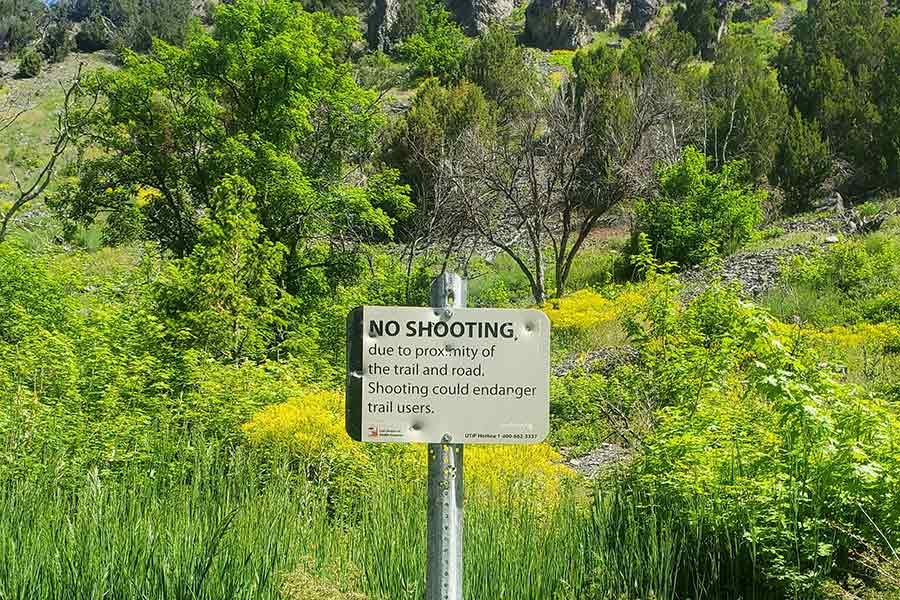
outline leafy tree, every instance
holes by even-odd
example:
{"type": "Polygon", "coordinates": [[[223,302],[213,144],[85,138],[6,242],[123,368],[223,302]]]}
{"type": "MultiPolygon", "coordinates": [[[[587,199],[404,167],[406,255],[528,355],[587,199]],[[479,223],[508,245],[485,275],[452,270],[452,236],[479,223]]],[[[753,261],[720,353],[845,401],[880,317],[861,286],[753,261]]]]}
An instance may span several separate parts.
{"type": "Polygon", "coordinates": [[[399,169],[405,182],[411,186],[415,198],[422,200],[431,195],[432,191],[434,170],[442,155],[466,129],[488,127],[492,120],[491,109],[481,89],[473,83],[466,82],[450,87],[443,87],[436,78],[430,78],[421,85],[406,115],[397,123],[385,148],[384,160],[399,169]]]}
{"type": "Polygon", "coordinates": [[[246,180],[238,176],[226,176],[213,193],[209,214],[200,219],[198,241],[190,257],[169,263],[156,284],[155,297],[169,332],[176,336],[175,343],[178,347],[200,349],[214,357],[236,362],[244,358],[261,358],[277,340],[282,315],[291,298],[277,284],[283,268],[285,247],[266,239],[263,229],[256,217],[253,199],[257,193],[246,180]]]}
{"type": "Polygon", "coordinates": [[[461,73],[463,78],[476,84],[482,89],[486,98],[494,103],[503,122],[531,109],[539,100],[538,96],[543,92],[540,73],[537,67],[537,60],[531,50],[518,45],[514,34],[502,24],[493,23],[480,35],[467,51],[463,59],[461,73]]]}
{"type": "Polygon", "coordinates": [[[383,153],[382,159],[399,170],[405,183],[410,186],[416,209],[411,218],[402,223],[403,237],[409,245],[407,268],[411,270],[414,256],[437,242],[446,242],[452,250],[465,238],[458,222],[453,222],[446,199],[447,187],[439,175],[440,165],[464,132],[471,130],[482,131],[494,127],[494,115],[491,107],[478,86],[466,81],[451,87],[443,87],[437,79],[430,78],[421,85],[408,112],[393,128],[383,153]]]}
{"type": "Polygon", "coordinates": [[[37,37],[39,23],[46,10],[44,3],[39,0],[0,0],[0,51],[9,52],[15,52],[29,44],[37,37]]]}
{"type": "Polygon", "coordinates": [[[785,203],[784,210],[789,213],[797,213],[811,208],[825,182],[832,173],[832,160],[828,144],[823,139],[815,122],[806,120],[795,109],[787,122],[783,140],[780,146],[775,166],[775,178],[785,194],[785,203]]]}
{"type": "Polygon", "coordinates": [[[894,99],[889,81],[897,79],[891,57],[896,55],[900,41],[894,20],[885,17],[881,0],[823,0],[814,4],[808,14],[798,17],[791,42],[778,55],[779,77],[792,103],[806,120],[816,120],[835,154],[849,163],[855,171],[849,183],[856,189],[869,190],[882,188],[887,183],[895,187],[900,181],[896,156],[890,149],[897,146],[897,129],[887,124],[885,115],[890,113],[894,99]]]}
{"type": "Polygon", "coordinates": [[[721,165],[731,160],[745,160],[754,178],[759,179],[768,176],[772,171],[776,153],[783,134],[787,111],[787,100],[779,85],[775,74],[769,67],[752,39],[748,37],[732,37],[725,41],[718,52],[709,76],[707,90],[708,107],[707,146],[712,150],[715,165],[721,165]]]}
{"type": "Polygon", "coordinates": [[[83,23],[76,37],[79,48],[90,51],[113,46],[141,51],[149,51],[154,37],[180,46],[185,40],[192,11],[192,0],[77,0],[67,6],[70,20],[83,23]]]}
{"type": "Polygon", "coordinates": [[[766,192],[754,190],[749,183],[749,174],[744,163],[734,162],[726,164],[719,173],[709,170],[706,156],[696,149],[688,147],[679,163],[658,170],[659,193],[642,200],[635,205],[633,246],[635,250],[641,234],[645,234],[656,258],[661,261],[676,261],[684,266],[694,265],[714,256],[731,252],[750,239],[753,231],[762,218],[761,206],[766,196],[766,192]]]}
{"type": "MultiPolygon", "coordinates": [[[[200,235],[199,220],[215,212],[214,191],[227,175],[242,175],[256,191],[254,213],[268,239],[287,247],[288,286],[296,286],[301,271],[330,264],[355,248],[356,241],[391,235],[393,219],[410,208],[404,187],[396,183],[396,172],[371,173],[359,166],[372,150],[374,135],[381,125],[376,95],[357,86],[345,58],[359,35],[352,22],[297,10],[290,0],[265,2],[243,0],[218,7],[212,32],[194,29],[183,49],[157,40],[149,57],[128,53],[122,70],[100,73],[92,87],[106,99],[103,108],[84,131],[103,154],[93,154],[81,163],[79,182],[62,193],[55,204],[67,218],[91,222],[97,215],[139,215],[141,237],[156,241],[179,258],[189,255],[200,235]],[[328,239],[327,253],[308,262],[307,250],[328,239]],[[370,181],[361,187],[350,182],[370,181]]],[[[107,223],[134,222],[130,218],[107,218],[107,223]]]]}
{"type": "Polygon", "coordinates": [[[719,17],[716,0],[686,0],[675,7],[674,18],[679,30],[690,34],[694,39],[703,58],[708,60],[712,58],[719,35],[719,17]]]}
{"type": "Polygon", "coordinates": [[[467,39],[459,25],[452,21],[449,12],[440,0],[422,0],[419,9],[420,20],[414,33],[405,39],[400,46],[400,54],[414,65],[417,74],[437,77],[443,80],[451,78],[458,68],[465,51],[467,39]]]}
{"type": "Polygon", "coordinates": [[[112,0],[109,6],[110,18],[116,25],[118,33],[117,42],[123,46],[138,51],[147,51],[151,49],[153,40],[158,38],[172,44],[180,45],[184,42],[188,28],[188,21],[191,15],[191,0],[112,0]]]}

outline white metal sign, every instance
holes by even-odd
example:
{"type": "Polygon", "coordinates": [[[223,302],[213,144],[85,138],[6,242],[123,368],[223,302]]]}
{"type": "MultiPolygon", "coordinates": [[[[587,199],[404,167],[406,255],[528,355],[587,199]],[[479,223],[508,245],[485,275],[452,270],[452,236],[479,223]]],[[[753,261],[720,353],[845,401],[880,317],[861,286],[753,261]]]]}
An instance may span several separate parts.
{"type": "Polygon", "coordinates": [[[410,442],[482,444],[528,444],[543,441],[549,430],[549,319],[539,310],[469,309],[446,309],[368,306],[355,309],[348,317],[347,431],[356,440],[375,442],[410,442]]]}

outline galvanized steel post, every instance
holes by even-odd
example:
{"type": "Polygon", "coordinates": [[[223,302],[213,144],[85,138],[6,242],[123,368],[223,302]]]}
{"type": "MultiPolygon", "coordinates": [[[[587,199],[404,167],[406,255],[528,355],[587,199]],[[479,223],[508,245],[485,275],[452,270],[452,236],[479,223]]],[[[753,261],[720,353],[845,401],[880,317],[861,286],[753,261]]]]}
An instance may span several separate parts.
{"type": "MultiPolygon", "coordinates": [[[[447,433],[441,444],[428,444],[427,534],[426,600],[462,600],[463,510],[463,443],[455,443],[447,433]]],[[[467,281],[456,274],[446,272],[433,280],[431,287],[431,304],[434,309],[444,311],[440,318],[452,319],[453,308],[465,308],[467,300],[467,281]]]]}

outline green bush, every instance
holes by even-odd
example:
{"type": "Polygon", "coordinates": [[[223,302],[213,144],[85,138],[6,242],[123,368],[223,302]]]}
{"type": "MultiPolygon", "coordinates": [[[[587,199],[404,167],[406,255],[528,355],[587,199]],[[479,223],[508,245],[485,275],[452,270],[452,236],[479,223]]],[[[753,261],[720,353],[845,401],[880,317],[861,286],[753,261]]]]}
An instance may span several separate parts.
{"type": "Polygon", "coordinates": [[[450,14],[441,1],[425,0],[419,8],[420,20],[415,33],[403,40],[400,49],[401,56],[412,64],[416,73],[421,76],[437,77],[445,82],[455,76],[467,45],[467,39],[459,26],[450,19],[450,14]]]}
{"type": "Polygon", "coordinates": [[[34,47],[27,47],[19,53],[19,61],[16,76],[20,78],[33,78],[40,74],[43,67],[43,61],[40,53],[34,47]]]}
{"type": "Polygon", "coordinates": [[[900,243],[887,235],[873,234],[867,238],[844,241],[812,255],[797,257],[784,266],[780,289],[769,295],[766,301],[775,313],[783,317],[796,316],[820,325],[842,324],[862,321],[879,322],[900,319],[900,295],[897,291],[900,286],[900,243]],[[809,297],[808,303],[778,305],[791,297],[809,297]]]}
{"type": "Polygon", "coordinates": [[[33,41],[38,35],[38,26],[46,10],[45,4],[39,0],[0,0],[0,51],[9,52],[15,52],[21,50],[33,41]]]}
{"type": "Polygon", "coordinates": [[[695,265],[713,257],[730,253],[751,239],[754,230],[762,218],[762,206],[767,194],[749,185],[746,167],[742,162],[727,163],[719,173],[709,171],[706,156],[689,146],[680,162],[658,171],[659,192],[654,196],[639,201],[635,207],[633,237],[630,251],[634,255],[638,250],[638,237],[645,233],[655,257],[661,261],[676,261],[683,266],[695,265]]]}
{"type": "Polygon", "coordinates": [[[900,540],[900,497],[896,483],[900,474],[900,422],[895,408],[857,387],[837,382],[836,374],[801,337],[784,334],[785,328],[759,309],[741,302],[734,291],[713,286],[684,308],[655,309],[652,302],[637,315],[636,330],[643,331],[644,395],[668,400],[668,408],[656,411],[657,427],[644,440],[644,453],[633,465],[632,493],[648,494],[666,514],[675,515],[675,522],[692,524],[682,547],[689,549],[679,568],[687,586],[680,595],[697,597],[696,585],[707,590],[750,589],[794,597],[813,597],[828,578],[840,578],[843,572],[865,573],[861,550],[873,547],[888,553],[900,540]]]}
{"type": "Polygon", "coordinates": [[[823,185],[832,172],[832,159],[827,142],[822,137],[815,121],[807,121],[795,110],[788,120],[783,139],[775,160],[774,177],[785,193],[784,211],[790,215],[811,209],[820,195],[823,185]]]}
{"type": "Polygon", "coordinates": [[[111,47],[113,42],[113,32],[112,23],[100,13],[92,15],[90,19],[82,22],[80,30],[76,33],[75,40],[76,47],[82,52],[93,52],[111,47]]]}
{"type": "Polygon", "coordinates": [[[748,21],[752,22],[764,20],[772,16],[775,11],[773,4],[768,0],[753,0],[749,3],[741,4],[734,13],[733,19],[737,22],[744,22],[748,21]]]}

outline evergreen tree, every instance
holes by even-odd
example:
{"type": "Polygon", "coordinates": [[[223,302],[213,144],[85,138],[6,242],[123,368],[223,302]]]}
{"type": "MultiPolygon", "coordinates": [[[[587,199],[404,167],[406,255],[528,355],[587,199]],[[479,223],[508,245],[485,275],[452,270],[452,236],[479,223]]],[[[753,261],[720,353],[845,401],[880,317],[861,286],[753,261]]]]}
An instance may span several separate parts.
{"type": "Polygon", "coordinates": [[[785,195],[785,213],[795,213],[810,209],[817,198],[825,182],[832,173],[832,162],[828,145],[823,139],[815,122],[806,120],[795,109],[788,120],[783,140],[778,153],[775,165],[775,178],[785,195]]]}
{"type": "Polygon", "coordinates": [[[895,58],[900,39],[896,32],[896,21],[885,16],[881,0],[821,0],[811,7],[809,13],[799,18],[793,32],[793,39],[780,53],[778,59],[779,77],[792,103],[806,120],[815,120],[836,155],[849,163],[853,170],[849,185],[861,191],[880,189],[887,183],[894,187],[900,182],[896,159],[885,155],[898,145],[897,130],[886,122],[885,116],[891,114],[895,100],[891,84],[897,77],[895,58]]]}
{"type": "Polygon", "coordinates": [[[775,73],[769,66],[751,37],[731,37],[723,44],[718,53],[708,79],[708,104],[707,147],[711,149],[715,165],[720,166],[734,159],[745,160],[754,179],[764,178],[771,173],[779,144],[782,138],[788,110],[786,98],[778,83],[775,73]]]}

